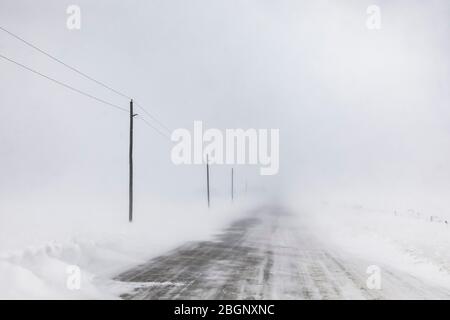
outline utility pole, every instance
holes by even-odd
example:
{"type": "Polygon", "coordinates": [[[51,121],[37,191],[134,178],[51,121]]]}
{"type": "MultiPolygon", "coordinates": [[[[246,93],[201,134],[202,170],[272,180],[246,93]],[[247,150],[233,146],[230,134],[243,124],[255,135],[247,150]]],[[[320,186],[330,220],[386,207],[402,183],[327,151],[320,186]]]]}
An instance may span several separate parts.
{"type": "Polygon", "coordinates": [[[231,200],[233,203],[234,197],[234,168],[231,168],[231,200]]]}
{"type": "Polygon", "coordinates": [[[133,114],[133,101],[131,98],[130,103],[130,130],[129,139],[130,137],[129,146],[129,222],[132,222],[133,218],[133,119],[137,114],[133,114]]]}
{"type": "Polygon", "coordinates": [[[207,154],[206,160],[206,164],[207,178],[207,195],[208,209],[210,206],[210,189],[209,172],[209,159],[207,154]]]}

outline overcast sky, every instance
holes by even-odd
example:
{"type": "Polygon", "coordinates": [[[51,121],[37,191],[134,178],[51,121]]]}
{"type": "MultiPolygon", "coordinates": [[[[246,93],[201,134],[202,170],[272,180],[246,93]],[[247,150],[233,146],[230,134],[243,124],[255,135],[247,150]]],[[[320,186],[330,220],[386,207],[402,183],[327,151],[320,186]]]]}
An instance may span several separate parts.
{"type": "MultiPolygon", "coordinates": [[[[0,25],[19,35],[71,65],[135,98],[170,128],[192,128],[193,120],[202,120],[207,128],[280,128],[280,172],[277,176],[261,177],[257,167],[236,167],[237,190],[242,190],[246,180],[253,191],[266,189],[269,194],[312,194],[325,198],[331,195],[383,201],[388,198],[416,201],[419,194],[425,204],[430,202],[445,206],[450,189],[449,31],[450,3],[446,1],[303,1],[237,0],[63,1],[0,0],[0,25]],[[66,9],[71,3],[81,7],[81,30],[68,30],[66,9]],[[381,8],[381,30],[368,30],[366,9],[373,3],[381,8]]],[[[3,202],[33,205],[32,198],[44,196],[62,208],[69,201],[85,203],[107,199],[125,209],[127,199],[128,115],[63,88],[0,59],[0,194],[3,202]]],[[[170,160],[171,143],[136,119],[135,126],[135,178],[137,198],[168,198],[174,201],[197,197],[202,200],[204,188],[204,168],[200,166],[174,166],[170,160]]],[[[86,80],[0,31],[0,53],[50,76],[126,108],[128,101],[86,80]]],[[[229,167],[212,167],[212,184],[216,195],[228,193],[229,167]]]]}

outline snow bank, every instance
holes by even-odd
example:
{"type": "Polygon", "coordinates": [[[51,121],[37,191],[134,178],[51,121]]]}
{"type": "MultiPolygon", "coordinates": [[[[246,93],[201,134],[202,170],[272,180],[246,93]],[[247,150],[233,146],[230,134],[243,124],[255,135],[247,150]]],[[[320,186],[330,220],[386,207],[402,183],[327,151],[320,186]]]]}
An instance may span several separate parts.
{"type": "Polygon", "coordinates": [[[229,201],[222,203],[215,203],[211,210],[206,209],[204,204],[184,204],[183,206],[171,204],[140,203],[136,212],[135,220],[130,224],[127,220],[126,211],[118,212],[103,210],[73,213],[77,211],[76,205],[68,209],[72,214],[56,214],[49,208],[45,211],[45,206],[33,206],[40,209],[37,214],[30,214],[28,205],[27,215],[21,215],[17,207],[12,216],[2,215],[0,238],[0,299],[116,299],[131,286],[158,285],[157,283],[135,284],[122,283],[112,280],[113,276],[128,268],[173,248],[187,241],[199,240],[208,238],[248,209],[249,205],[245,203],[230,205],[229,201]],[[71,286],[75,274],[73,265],[80,270],[80,286],[71,286]]]}
{"type": "Polygon", "coordinates": [[[380,267],[387,266],[407,273],[437,286],[444,286],[450,289],[450,228],[445,217],[430,219],[433,213],[422,214],[410,209],[406,210],[379,210],[366,208],[360,205],[352,206],[324,202],[320,203],[303,203],[301,206],[294,204],[295,210],[299,213],[300,223],[308,225],[321,240],[325,241],[336,249],[347,254],[351,254],[380,267]]]}

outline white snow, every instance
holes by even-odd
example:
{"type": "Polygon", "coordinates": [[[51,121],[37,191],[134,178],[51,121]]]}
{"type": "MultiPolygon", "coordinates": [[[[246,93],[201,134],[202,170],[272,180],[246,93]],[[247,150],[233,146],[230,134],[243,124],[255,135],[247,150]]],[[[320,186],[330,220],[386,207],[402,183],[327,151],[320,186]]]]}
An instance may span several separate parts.
{"type": "MultiPolygon", "coordinates": [[[[2,203],[3,212],[14,212],[11,216],[1,215],[0,228],[0,299],[118,299],[120,295],[134,287],[151,286],[176,286],[180,284],[170,282],[124,283],[113,280],[114,276],[130,267],[135,266],[188,241],[208,239],[215,233],[247,211],[254,205],[251,201],[238,203],[216,203],[210,211],[202,204],[187,203],[182,206],[168,203],[158,203],[153,200],[137,205],[134,223],[127,223],[126,211],[95,207],[90,212],[83,212],[75,205],[60,214],[42,203],[28,203],[23,207],[27,214],[21,214],[20,208],[8,208],[6,204],[2,203]],[[70,276],[69,268],[74,265],[81,269],[81,285],[79,290],[71,290],[67,283],[70,276]],[[30,207],[39,208],[37,212],[30,213],[30,207]]],[[[445,223],[446,217],[432,212],[418,213],[413,210],[378,210],[359,206],[339,205],[335,203],[315,203],[302,200],[301,205],[293,204],[292,212],[297,212],[302,228],[308,227],[311,232],[327,244],[327,248],[337,253],[342,252],[376,265],[410,275],[436,287],[450,288],[450,226],[445,223]],[[440,216],[432,221],[430,216],[440,216]]],[[[42,202],[51,203],[45,198],[42,202]]]]}
{"type": "Polygon", "coordinates": [[[360,205],[353,206],[324,202],[307,204],[303,202],[302,206],[294,205],[299,215],[301,225],[307,224],[319,238],[328,244],[334,250],[353,255],[380,267],[386,266],[420,279],[426,283],[439,287],[450,288],[450,226],[445,223],[446,217],[442,216],[438,219],[431,221],[432,212],[422,213],[410,209],[406,210],[395,208],[391,210],[381,210],[366,208],[360,205]]]}
{"type": "Polygon", "coordinates": [[[31,215],[27,205],[27,214],[21,215],[17,207],[11,216],[1,215],[0,250],[0,299],[118,299],[120,294],[129,290],[131,286],[178,285],[174,283],[121,283],[112,279],[116,274],[186,242],[208,238],[247,210],[245,203],[230,205],[228,201],[224,203],[215,203],[209,211],[204,203],[195,205],[187,203],[182,206],[173,204],[151,203],[141,204],[136,211],[133,223],[128,223],[127,211],[121,212],[102,210],[87,212],[77,212],[77,205],[67,210],[73,214],[57,213],[46,205],[34,206],[40,210],[31,215]],[[73,264],[81,269],[80,288],[76,289],[67,284],[72,274],[70,268],[73,264]]]}

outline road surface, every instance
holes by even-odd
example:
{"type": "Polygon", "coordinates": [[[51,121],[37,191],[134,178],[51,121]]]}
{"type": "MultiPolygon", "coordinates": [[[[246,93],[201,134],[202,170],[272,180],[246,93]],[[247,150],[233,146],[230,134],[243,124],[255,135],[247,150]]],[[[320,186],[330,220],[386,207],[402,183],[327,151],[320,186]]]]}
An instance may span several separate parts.
{"type": "Polygon", "coordinates": [[[385,266],[381,266],[381,290],[368,289],[366,285],[367,276],[366,270],[373,262],[364,261],[337,252],[317,239],[298,223],[297,219],[279,207],[264,207],[235,222],[212,240],[188,243],[166,254],[117,276],[117,280],[149,285],[138,285],[132,291],[121,296],[125,299],[433,299],[450,299],[450,293],[447,289],[428,285],[417,278],[385,266]]]}

